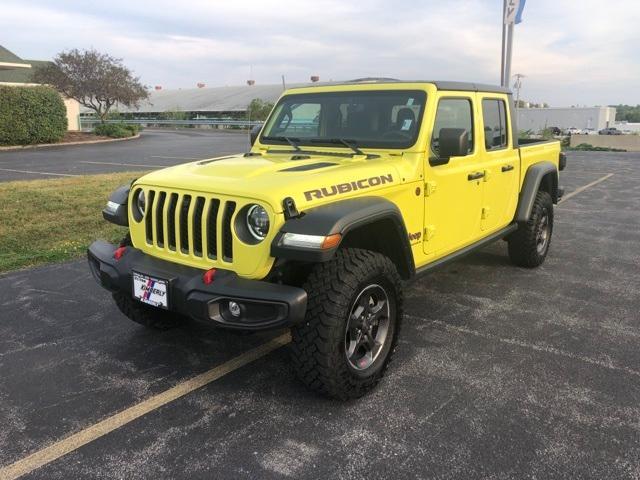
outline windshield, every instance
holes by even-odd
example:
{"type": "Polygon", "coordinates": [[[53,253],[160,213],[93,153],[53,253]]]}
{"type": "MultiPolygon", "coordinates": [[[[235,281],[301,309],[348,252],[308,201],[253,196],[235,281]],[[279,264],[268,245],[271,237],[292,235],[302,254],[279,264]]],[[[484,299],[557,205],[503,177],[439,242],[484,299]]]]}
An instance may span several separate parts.
{"type": "Polygon", "coordinates": [[[287,95],[280,100],[268,120],[260,138],[261,143],[266,144],[309,146],[336,146],[354,148],[408,148],[416,142],[427,94],[423,91],[397,90],[385,91],[331,92],[287,95]]]}

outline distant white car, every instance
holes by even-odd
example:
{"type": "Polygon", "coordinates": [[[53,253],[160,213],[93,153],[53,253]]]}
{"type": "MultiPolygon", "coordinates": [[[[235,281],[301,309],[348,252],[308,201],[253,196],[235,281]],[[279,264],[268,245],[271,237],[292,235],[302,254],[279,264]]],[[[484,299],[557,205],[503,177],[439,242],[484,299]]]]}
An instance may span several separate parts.
{"type": "Polygon", "coordinates": [[[589,128],[582,130],[582,134],[589,135],[598,135],[598,133],[595,129],[589,128]]]}
{"type": "Polygon", "coordinates": [[[566,134],[571,135],[583,134],[583,130],[575,127],[571,127],[566,130],[566,134]]]}

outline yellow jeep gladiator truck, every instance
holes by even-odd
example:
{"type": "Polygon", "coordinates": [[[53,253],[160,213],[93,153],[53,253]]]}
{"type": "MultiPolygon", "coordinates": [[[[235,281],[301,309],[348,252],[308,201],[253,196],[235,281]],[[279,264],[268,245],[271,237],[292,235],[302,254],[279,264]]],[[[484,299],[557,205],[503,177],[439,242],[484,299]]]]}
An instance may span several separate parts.
{"type": "Polygon", "coordinates": [[[379,382],[395,348],[403,313],[403,283],[498,239],[506,239],[510,260],[521,268],[541,266],[549,249],[553,227],[553,208],[562,194],[558,176],[566,161],[558,141],[519,142],[511,93],[505,88],[470,83],[427,81],[392,81],[387,79],[295,88],[285,91],[262,127],[252,130],[250,152],[197,161],[152,172],[114,191],[102,213],[107,221],[128,227],[129,233],[118,246],[98,240],[87,249],[90,268],[97,282],[112,293],[118,308],[134,322],[158,328],[185,315],[232,329],[252,330],[291,327],[290,361],[301,380],[316,392],[343,399],[361,396],[379,382]]]}

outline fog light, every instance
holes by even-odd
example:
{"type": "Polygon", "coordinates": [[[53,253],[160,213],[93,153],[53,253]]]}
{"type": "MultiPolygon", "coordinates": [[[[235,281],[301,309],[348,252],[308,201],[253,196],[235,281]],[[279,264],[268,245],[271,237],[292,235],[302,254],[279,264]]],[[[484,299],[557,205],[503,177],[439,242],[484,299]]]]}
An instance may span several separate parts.
{"type": "Polygon", "coordinates": [[[239,304],[233,301],[230,301],[228,305],[229,312],[230,312],[232,316],[237,317],[241,316],[241,309],[239,304]]]}

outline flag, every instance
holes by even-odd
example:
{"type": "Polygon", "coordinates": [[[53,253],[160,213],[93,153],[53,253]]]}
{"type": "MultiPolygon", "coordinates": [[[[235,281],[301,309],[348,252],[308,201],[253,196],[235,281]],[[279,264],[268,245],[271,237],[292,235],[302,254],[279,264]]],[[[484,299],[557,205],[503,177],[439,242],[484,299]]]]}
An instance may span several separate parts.
{"type": "Polygon", "coordinates": [[[522,19],[522,14],[525,4],[525,0],[507,0],[506,4],[506,8],[504,14],[504,24],[509,25],[514,23],[516,24],[521,23],[522,19]]]}
{"type": "Polygon", "coordinates": [[[522,22],[522,15],[524,8],[526,0],[520,0],[516,15],[515,16],[515,24],[518,24],[522,22]]]}

